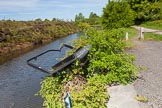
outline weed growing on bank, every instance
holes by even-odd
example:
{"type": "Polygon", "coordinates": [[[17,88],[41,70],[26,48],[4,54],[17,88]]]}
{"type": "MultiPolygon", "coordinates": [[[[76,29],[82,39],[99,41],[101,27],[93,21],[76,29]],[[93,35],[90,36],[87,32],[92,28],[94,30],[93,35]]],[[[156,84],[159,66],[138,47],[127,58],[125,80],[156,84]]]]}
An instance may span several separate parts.
{"type": "Polygon", "coordinates": [[[88,58],[89,62],[83,67],[79,65],[80,63],[81,62],[77,61],[70,67],[66,69],[59,74],[54,77],[47,77],[43,82],[42,80],[40,94],[45,100],[44,101],[44,105],[48,108],[54,108],[65,107],[64,100],[63,98],[65,97],[67,92],[70,92],[73,108],[106,108],[106,102],[108,101],[109,97],[107,90],[107,85],[118,84],[126,84],[131,82],[135,80],[137,75],[137,71],[136,68],[133,63],[134,57],[133,55],[126,54],[124,51],[125,46],[123,42],[124,36],[124,34],[123,29],[115,29],[108,31],[98,31],[94,29],[90,29],[86,34],[88,35],[82,37],[78,41],[74,41],[75,47],[80,46],[88,44],[90,45],[90,51],[88,55],[88,58]]]}

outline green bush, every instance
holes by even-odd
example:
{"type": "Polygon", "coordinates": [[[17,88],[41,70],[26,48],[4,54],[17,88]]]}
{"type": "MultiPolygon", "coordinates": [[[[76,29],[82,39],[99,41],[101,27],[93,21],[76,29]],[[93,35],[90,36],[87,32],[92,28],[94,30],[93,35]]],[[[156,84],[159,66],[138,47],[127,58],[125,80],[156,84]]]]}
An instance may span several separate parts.
{"type": "MultiPolygon", "coordinates": [[[[124,29],[115,29],[108,31],[107,30],[103,31],[97,31],[94,29],[93,29],[89,32],[88,33],[89,39],[89,43],[91,46],[91,52],[93,52],[95,56],[95,53],[100,53],[105,52],[107,54],[115,53],[119,53],[124,51],[124,45],[122,41],[124,37],[124,29]],[[98,51],[98,52],[95,51],[99,50],[98,51]]],[[[102,54],[101,55],[102,57],[102,54]]]]}
{"type": "Polygon", "coordinates": [[[150,0],[152,1],[148,0],[128,0],[128,2],[133,10],[135,11],[136,15],[135,21],[137,25],[138,24],[139,24],[143,22],[150,21],[158,20],[162,18],[162,2],[159,2],[159,0],[154,1],[150,0]]]}
{"type": "Polygon", "coordinates": [[[137,72],[136,74],[136,69],[134,65],[133,64],[133,57],[129,55],[124,53],[124,45],[122,40],[123,35],[124,35],[122,31],[124,30],[122,29],[115,29],[108,32],[107,31],[99,32],[92,32],[88,34],[90,37],[91,51],[90,49],[89,59],[90,63],[88,69],[90,76],[91,76],[95,73],[100,74],[104,74],[106,82],[104,83],[110,84],[115,82],[116,83],[120,83],[125,84],[130,82],[135,79],[137,72]]]}
{"type": "Polygon", "coordinates": [[[89,62],[84,68],[79,65],[79,61],[76,61],[71,67],[66,69],[63,71],[58,75],[53,78],[49,77],[44,80],[41,85],[40,95],[45,99],[44,104],[47,108],[55,108],[64,107],[64,103],[63,98],[64,98],[66,93],[70,91],[73,108],[106,108],[106,106],[105,102],[107,102],[109,98],[106,85],[109,84],[126,84],[132,82],[136,77],[136,69],[134,65],[133,64],[134,57],[125,53],[124,52],[124,45],[122,41],[124,35],[123,30],[124,29],[116,29],[109,31],[97,31],[93,29],[88,32],[86,36],[76,40],[73,44],[77,47],[82,45],[89,44],[91,45],[90,52],[88,56],[89,62]]]}
{"type": "Polygon", "coordinates": [[[39,92],[42,97],[43,98],[45,99],[43,105],[47,107],[45,108],[59,108],[63,107],[62,96],[61,98],[61,93],[63,86],[63,84],[61,82],[59,77],[54,77],[56,78],[51,77],[47,77],[44,81],[41,82],[41,90],[39,92]]]}
{"type": "Polygon", "coordinates": [[[87,23],[83,22],[79,22],[78,25],[79,28],[83,31],[87,31],[87,29],[91,26],[87,23]]]}
{"type": "Polygon", "coordinates": [[[119,83],[122,84],[126,84],[132,82],[136,77],[136,69],[134,65],[133,64],[133,58],[135,57],[125,54],[113,54],[111,55],[102,55],[104,56],[99,59],[101,60],[90,60],[91,63],[88,69],[94,73],[101,74],[99,75],[104,75],[103,79],[102,77],[102,82],[108,84],[116,83],[119,84],[119,83]]]}
{"type": "Polygon", "coordinates": [[[74,90],[73,88],[74,91],[70,92],[72,93],[72,102],[74,107],[72,108],[106,108],[106,101],[108,101],[108,97],[109,97],[106,86],[105,84],[100,82],[100,81],[95,82],[93,81],[95,77],[91,78],[86,85],[82,86],[82,90],[80,91],[75,91],[75,88],[74,90]]]}
{"type": "Polygon", "coordinates": [[[106,29],[120,28],[123,27],[129,27],[129,26],[134,24],[135,13],[134,12],[130,7],[130,6],[127,2],[123,2],[119,0],[115,0],[117,1],[111,1],[107,4],[106,8],[103,9],[102,22],[103,27],[106,29]]]}

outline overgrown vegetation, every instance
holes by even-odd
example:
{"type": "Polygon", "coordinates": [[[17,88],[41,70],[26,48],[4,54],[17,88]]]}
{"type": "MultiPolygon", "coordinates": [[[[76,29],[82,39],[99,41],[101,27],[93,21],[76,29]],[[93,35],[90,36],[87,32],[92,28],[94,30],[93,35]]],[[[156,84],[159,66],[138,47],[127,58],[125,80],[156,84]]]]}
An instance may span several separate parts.
{"type": "Polygon", "coordinates": [[[0,52],[1,50],[4,52],[3,50],[5,49],[9,49],[13,47],[16,47],[16,45],[21,45],[28,42],[29,43],[36,44],[34,45],[41,44],[45,41],[50,41],[60,37],[68,35],[74,33],[78,31],[78,29],[74,24],[70,22],[56,21],[21,21],[17,21],[5,20],[7,21],[2,20],[1,22],[0,20],[0,52]]]}
{"type": "MultiPolygon", "coordinates": [[[[123,29],[114,29],[112,30],[107,32],[105,31],[100,31],[96,32],[94,31],[87,35],[91,36],[90,37],[90,41],[91,49],[89,56],[90,56],[90,64],[88,68],[89,72],[92,72],[92,75],[96,74],[103,74],[105,79],[106,83],[112,84],[113,83],[120,83],[125,84],[133,80],[135,76],[135,68],[133,64],[133,56],[128,55],[124,53],[124,49],[123,38],[125,35],[125,33],[123,29]],[[107,73],[105,76],[104,73],[107,73]],[[107,76],[107,80],[106,78],[107,76]]],[[[104,81],[103,79],[102,81],[104,81]]]]}
{"type": "Polygon", "coordinates": [[[24,42],[28,41],[29,42],[36,42],[45,39],[49,38],[51,39],[67,35],[73,33],[77,31],[77,29],[72,23],[68,22],[57,22],[47,21],[49,22],[43,21],[31,21],[27,22],[23,21],[13,21],[7,20],[9,21],[0,21],[0,41],[3,42],[12,42],[10,43],[24,42]]]}
{"type": "Polygon", "coordinates": [[[42,86],[40,92],[39,92],[41,96],[45,99],[44,104],[47,108],[64,107],[64,103],[63,98],[64,98],[66,93],[70,91],[73,107],[76,108],[106,108],[106,106],[105,102],[107,102],[109,97],[107,91],[106,85],[117,84],[126,84],[132,82],[136,77],[136,69],[134,65],[133,66],[133,61],[134,57],[131,55],[126,54],[124,51],[124,47],[123,38],[125,34],[122,29],[114,29],[110,31],[96,31],[96,29],[93,29],[86,33],[88,34],[79,39],[81,41],[76,41],[74,42],[75,46],[80,46],[84,45],[89,44],[91,45],[90,52],[88,56],[89,62],[84,68],[80,66],[78,61],[71,66],[71,68],[66,69],[57,76],[53,78],[54,77],[49,77],[45,79],[42,83],[42,86]]]}

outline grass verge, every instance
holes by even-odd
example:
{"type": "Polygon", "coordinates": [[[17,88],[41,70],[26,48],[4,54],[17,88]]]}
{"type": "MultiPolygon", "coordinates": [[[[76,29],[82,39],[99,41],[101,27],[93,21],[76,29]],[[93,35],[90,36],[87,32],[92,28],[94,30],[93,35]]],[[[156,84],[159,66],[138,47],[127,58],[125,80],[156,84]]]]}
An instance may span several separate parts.
{"type": "Polygon", "coordinates": [[[140,25],[143,27],[149,28],[153,29],[162,30],[162,20],[155,20],[157,21],[147,22],[140,25]]]}
{"type": "Polygon", "coordinates": [[[135,28],[129,27],[130,28],[125,28],[125,31],[123,32],[128,32],[128,40],[126,42],[125,40],[126,48],[133,48],[135,46],[133,42],[132,43],[132,38],[136,36],[137,36],[138,32],[135,28]]]}
{"type": "Polygon", "coordinates": [[[146,33],[145,32],[144,37],[146,40],[151,40],[162,41],[162,35],[158,34],[150,33],[146,33]]]}
{"type": "Polygon", "coordinates": [[[125,32],[128,32],[129,39],[131,39],[136,36],[137,36],[138,32],[135,28],[129,27],[130,28],[125,28],[125,32]]]}

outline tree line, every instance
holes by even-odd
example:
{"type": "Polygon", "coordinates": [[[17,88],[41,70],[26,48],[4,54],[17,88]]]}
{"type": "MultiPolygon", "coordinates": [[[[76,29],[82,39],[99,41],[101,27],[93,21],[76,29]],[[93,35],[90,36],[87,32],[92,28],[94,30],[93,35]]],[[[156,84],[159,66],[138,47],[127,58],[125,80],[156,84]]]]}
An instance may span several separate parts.
{"type": "Polygon", "coordinates": [[[109,29],[116,28],[124,27],[128,27],[135,24],[139,25],[140,24],[144,22],[152,21],[157,20],[161,20],[162,18],[162,0],[108,0],[107,6],[103,8],[103,12],[102,16],[98,16],[96,13],[92,12],[90,14],[88,18],[85,18],[83,14],[81,13],[77,14],[75,17],[75,21],[81,28],[85,28],[91,25],[101,25],[102,23],[103,28],[109,29]]]}
{"type": "Polygon", "coordinates": [[[161,20],[162,18],[162,0],[109,0],[108,3],[104,9],[103,8],[102,23],[103,27],[109,29],[113,28],[128,27],[131,25],[138,24],[140,24],[144,22],[157,20],[161,20]]]}
{"type": "Polygon", "coordinates": [[[92,12],[90,14],[88,18],[85,18],[85,17],[81,12],[75,16],[75,22],[77,23],[81,22],[85,23],[89,23],[91,25],[95,25],[100,24],[100,21],[101,17],[99,17],[96,13],[92,12]]]}

